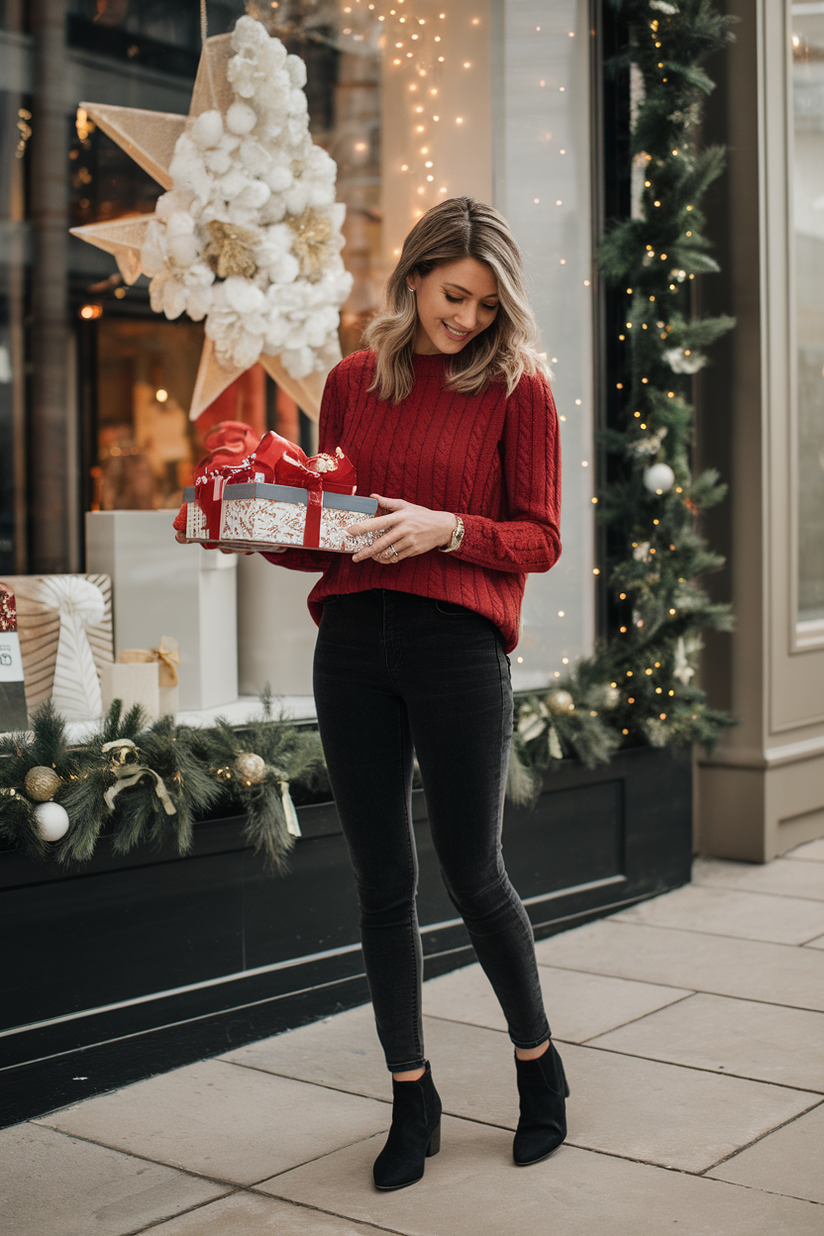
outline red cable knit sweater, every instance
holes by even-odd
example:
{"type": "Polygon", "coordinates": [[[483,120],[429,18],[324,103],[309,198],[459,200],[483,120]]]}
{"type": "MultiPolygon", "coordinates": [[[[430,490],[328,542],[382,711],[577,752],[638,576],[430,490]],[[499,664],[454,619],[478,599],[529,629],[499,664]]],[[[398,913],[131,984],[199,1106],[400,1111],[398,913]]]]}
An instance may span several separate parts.
{"type": "Polygon", "coordinates": [[[294,569],[324,571],[307,600],[312,617],[319,623],[324,597],[378,588],[391,589],[461,604],[489,618],[501,631],[507,652],[515,648],[526,573],[548,571],[559,558],[560,459],[556,411],[549,387],[543,377],[523,377],[509,399],[502,384],[491,384],[479,394],[467,395],[444,390],[446,356],[414,355],[415,384],[408,398],[396,406],[368,392],[375,370],[374,353],[362,350],[344,359],[329,375],[320,411],[319,448],[330,453],[339,445],[356,466],[359,493],[401,498],[424,507],[461,514],[466,532],[460,549],[448,555],[436,550],[402,560],[396,567],[368,561],[354,564],[349,555],[297,550],[266,556],[271,562],[294,569]]]}

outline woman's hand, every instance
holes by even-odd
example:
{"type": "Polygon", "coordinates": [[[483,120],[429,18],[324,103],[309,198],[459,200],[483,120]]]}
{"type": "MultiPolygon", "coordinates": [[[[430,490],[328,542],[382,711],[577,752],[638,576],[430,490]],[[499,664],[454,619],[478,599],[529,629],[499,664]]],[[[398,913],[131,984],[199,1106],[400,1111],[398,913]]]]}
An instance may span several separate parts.
{"type": "Polygon", "coordinates": [[[371,494],[377,499],[380,512],[377,516],[347,527],[347,534],[356,537],[372,531],[375,538],[372,545],[359,550],[354,555],[352,561],[359,562],[371,559],[384,565],[394,565],[402,559],[419,555],[448,544],[456,524],[455,515],[447,512],[436,511],[402,500],[371,494]]]}

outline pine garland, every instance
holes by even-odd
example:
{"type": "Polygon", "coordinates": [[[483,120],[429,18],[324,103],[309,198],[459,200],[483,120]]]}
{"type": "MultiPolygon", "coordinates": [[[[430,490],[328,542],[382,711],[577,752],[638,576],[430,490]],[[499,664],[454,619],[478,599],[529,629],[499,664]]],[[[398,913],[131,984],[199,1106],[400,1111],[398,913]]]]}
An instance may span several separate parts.
{"type": "Polygon", "coordinates": [[[68,748],[64,724],[49,701],[33,714],[31,732],[0,736],[0,841],[38,857],[53,857],[62,863],[89,861],[103,833],[110,835],[113,851],[120,855],[142,844],[173,844],[181,855],[191,851],[195,822],[219,811],[245,817],[243,838],[273,866],[284,871],[286,857],[293,845],[295,816],[290,789],[301,799],[331,798],[319,736],[271,715],[270,700],[264,699],[263,715],[236,730],[223,719],[204,729],[177,724],[169,715],[148,726],[139,707],[124,714],[118,699],[84,747],[68,748]],[[27,795],[26,774],[39,765],[54,769],[61,782],[53,798],[67,810],[71,826],[63,839],[50,844],[41,839],[35,815],[37,804],[27,795]],[[243,758],[252,755],[256,779],[244,774],[243,758]]]}
{"type": "Polygon", "coordinates": [[[731,630],[730,607],[712,603],[699,582],[702,573],[720,568],[724,558],[708,549],[699,529],[700,514],[723,499],[726,489],[713,470],[692,476],[690,455],[694,416],[689,400],[691,376],[707,364],[706,348],[734,325],[732,317],[695,316],[691,311],[690,285],[696,276],[718,270],[705,235],[701,203],[709,185],[723,170],[726,156],[722,147],[697,148],[703,102],[714,86],[700,62],[730,42],[732,18],[719,14],[708,0],[613,0],[629,46],[620,63],[633,66],[639,95],[630,148],[636,175],[644,177],[636,216],[612,224],[602,243],[598,260],[606,280],[622,290],[624,317],[617,336],[624,355],[620,423],[602,435],[611,460],[610,479],[598,492],[598,519],[607,529],[613,563],[607,584],[616,602],[619,629],[543,696],[531,694],[520,705],[515,758],[536,779],[563,755],[573,755],[589,766],[606,761],[619,745],[677,745],[698,741],[711,750],[724,727],[736,723],[729,715],[708,707],[704,693],[693,682],[703,629],[731,630]],[[667,466],[650,474],[651,465],[667,466]]]}

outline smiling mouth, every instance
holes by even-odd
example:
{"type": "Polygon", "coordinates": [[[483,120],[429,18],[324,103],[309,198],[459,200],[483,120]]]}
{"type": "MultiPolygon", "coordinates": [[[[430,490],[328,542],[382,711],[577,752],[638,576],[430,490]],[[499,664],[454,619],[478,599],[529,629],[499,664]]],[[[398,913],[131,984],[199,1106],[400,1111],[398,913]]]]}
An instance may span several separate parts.
{"type": "Polygon", "coordinates": [[[465,339],[472,332],[466,331],[460,332],[449,326],[443,321],[442,324],[448,335],[454,339],[459,340],[465,339]]]}

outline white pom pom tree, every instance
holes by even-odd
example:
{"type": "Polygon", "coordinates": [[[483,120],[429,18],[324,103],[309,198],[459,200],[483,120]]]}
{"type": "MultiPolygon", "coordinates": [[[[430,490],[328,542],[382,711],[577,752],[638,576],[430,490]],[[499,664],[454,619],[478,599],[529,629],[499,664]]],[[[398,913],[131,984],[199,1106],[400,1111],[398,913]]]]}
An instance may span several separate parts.
{"type": "Polygon", "coordinates": [[[205,42],[188,116],[84,103],[88,115],[165,189],[153,214],[71,229],[74,234],[114,255],[126,283],[134,283],[142,272],[150,277],[151,308],[173,320],[185,312],[193,321],[205,320],[206,337],[190,412],[194,420],[236,377],[259,361],[310,415],[316,416],[326,375],[340,357],[338,337],[339,311],[353,284],[340,256],[345,206],[335,201],[336,165],[328,154],[312,142],[308,125],[305,64],[252,18],[242,17],[231,35],[216,36],[205,42]]]}

